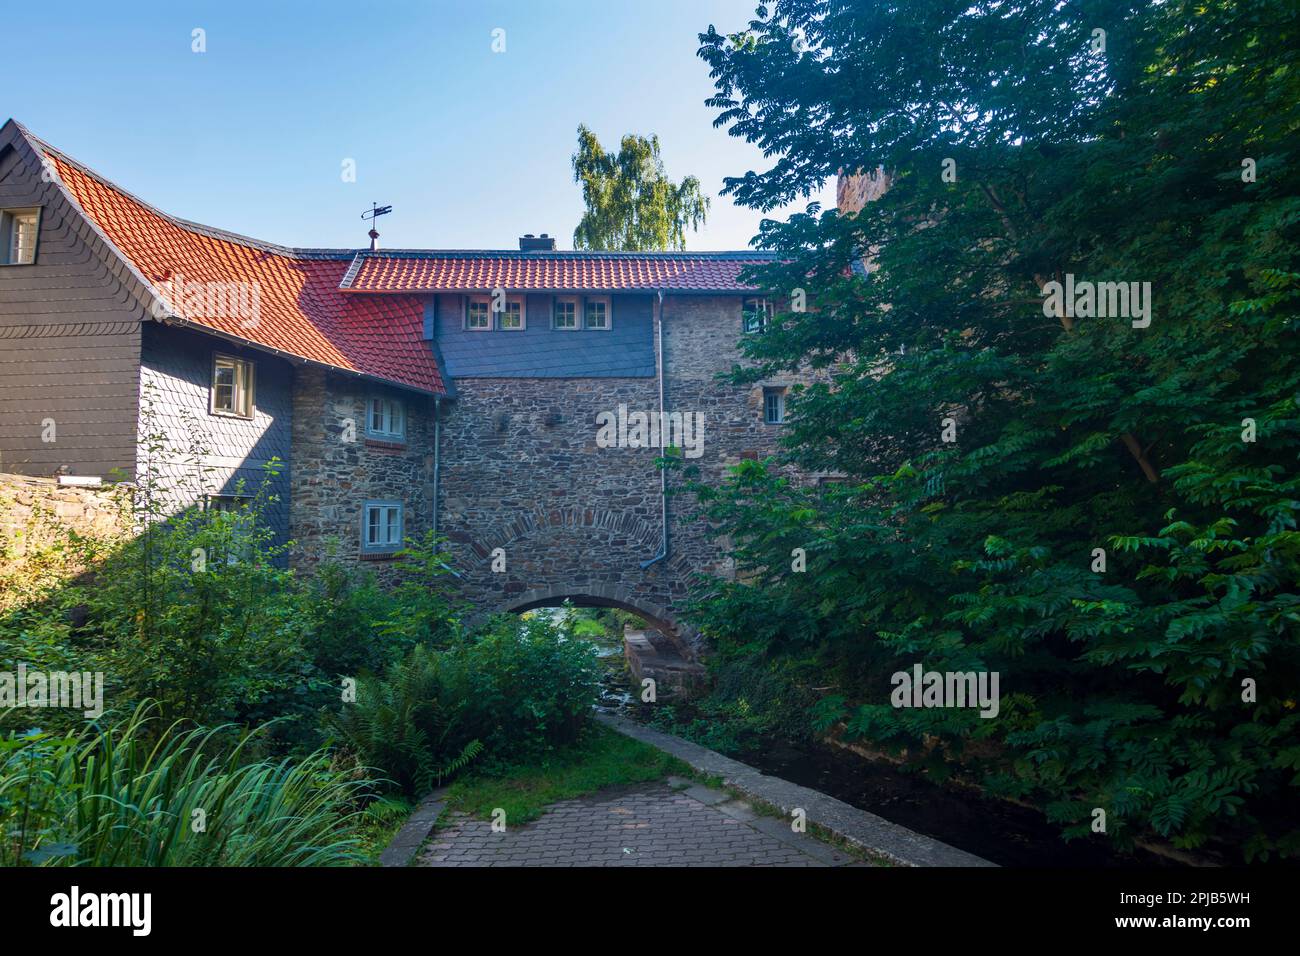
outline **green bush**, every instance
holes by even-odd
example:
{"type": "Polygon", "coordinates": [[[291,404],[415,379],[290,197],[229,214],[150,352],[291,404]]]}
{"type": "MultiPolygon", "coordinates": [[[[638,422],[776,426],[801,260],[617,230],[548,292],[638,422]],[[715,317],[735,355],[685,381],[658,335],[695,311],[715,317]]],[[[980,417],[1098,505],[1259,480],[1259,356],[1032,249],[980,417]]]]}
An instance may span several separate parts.
{"type": "Polygon", "coordinates": [[[203,725],[260,723],[288,712],[294,699],[324,686],[304,649],[308,623],[298,606],[291,573],[281,565],[282,548],[273,544],[272,532],[261,518],[271,499],[264,486],[247,508],[235,513],[191,508],[152,525],[103,563],[77,597],[84,619],[81,630],[95,635],[98,669],[105,671],[113,699],[130,703],[156,699],[166,720],[186,718],[203,725]]]}
{"type": "Polygon", "coordinates": [[[365,671],[381,672],[404,651],[381,638],[379,627],[391,606],[391,600],[377,584],[372,574],[365,570],[354,570],[333,559],[321,562],[312,574],[299,581],[297,597],[307,632],[306,649],[314,665],[331,681],[365,671]]]}
{"type": "Polygon", "coordinates": [[[0,865],[183,866],[308,866],[356,864],[364,859],[356,833],[363,820],[357,803],[371,785],[334,769],[327,751],[317,751],[298,761],[248,760],[247,746],[255,734],[246,734],[233,749],[220,746],[221,728],[181,730],[177,725],[157,729],[156,708],[143,707],[112,727],[87,729],[78,735],[60,737],[33,730],[0,738],[0,865]]]}
{"type": "Polygon", "coordinates": [[[356,700],[326,719],[348,749],[365,765],[381,773],[389,782],[408,794],[419,796],[479,755],[483,743],[469,735],[470,729],[462,718],[464,701],[449,694],[445,656],[423,645],[416,645],[403,660],[395,662],[383,676],[363,675],[357,679],[356,700]]]}
{"type": "Polygon", "coordinates": [[[598,664],[594,647],[548,619],[504,616],[492,620],[484,629],[437,649],[419,644],[381,677],[362,676],[357,683],[357,701],[328,721],[346,747],[404,791],[417,795],[459,770],[481,753],[494,764],[538,756],[577,740],[598,695],[598,664]]]}
{"type": "Polygon", "coordinates": [[[453,693],[463,700],[477,737],[483,740],[491,760],[507,761],[535,756],[576,740],[599,694],[599,667],[595,646],[574,636],[567,626],[543,617],[517,618],[505,615],[495,618],[470,640],[450,650],[453,693]]]}

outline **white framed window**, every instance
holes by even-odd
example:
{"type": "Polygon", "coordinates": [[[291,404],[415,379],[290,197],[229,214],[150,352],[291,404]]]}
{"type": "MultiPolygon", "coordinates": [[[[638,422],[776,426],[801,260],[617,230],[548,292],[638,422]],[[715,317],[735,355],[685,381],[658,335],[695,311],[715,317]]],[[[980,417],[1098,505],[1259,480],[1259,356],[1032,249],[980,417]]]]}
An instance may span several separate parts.
{"type": "Polygon", "coordinates": [[[361,543],[364,551],[378,552],[395,551],[402,547],[404,510],[402,503],[397,501],[367,501],[364,505],[361,543]]]}
{"type": "Polygon", "coordinates": [[[589,330],[610,330],[612,310],[610,296],[603,297],[589,297],[585,299],[584,308],[584,327],[589,330]]]}
{"type": "Polygon", "coordinates": [[[472,331],[488,331],[492,329],[491,301],[488,296],[476,297],[467,298],[465,322],[465,329],[472,331]]]}
{"type": "Polygon", "coordinates": [[[380,396],[371,396],[367,404],[366,433],[373,437],[389,440],[405,440],[405,430],[404,403],[399,399],[380,396]]]}
{"type": "Polygon", "coordinates": [[[785,420],[785,388],[763,388],[763,405],[764,423],[769,424],[782,424],[785,420]]]}
{"type": "Polygon", "coordinates": [[[11,265],[34,264],[36,255],[40,213],[39,208],[0,211],[0,264],[11,265]]]}
{"type": "Polygon", "coordinates": [[[766,330],[771,314],[770,304],[765,298],[745,298],[742,302],[742,332],[747,333],[760,333],[766,330]]]}
{"type": "Polygon", "coordinates": [[[507,330],[522,331],[526,324],[526,310],[523,298],[506,298],[499,313],[498,323],[501,330],[507,330]]]}
{"type": "Polygon", "coordinates": [[[556,297],[554,302],[552,327],[557,330],[578,330],[580,326],[580,300],[576,297],[556,297]]]}
{"type": "Polygon", "coordinates": [[[212,414],[252,419],[254,411],[254,364],[250,361],[219,353],[214,355],[210,410],[212,414]]]}

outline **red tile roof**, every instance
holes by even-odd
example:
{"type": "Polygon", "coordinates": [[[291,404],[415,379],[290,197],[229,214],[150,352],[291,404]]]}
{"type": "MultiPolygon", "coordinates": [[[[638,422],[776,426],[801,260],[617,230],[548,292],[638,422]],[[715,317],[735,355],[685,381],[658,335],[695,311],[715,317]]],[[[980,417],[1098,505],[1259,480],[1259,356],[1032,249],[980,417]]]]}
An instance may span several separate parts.
{"type": "Polygon", "coordinates": [[[536,291],[607,292],[652,291],[730,294],[752,291],[737,278],[744,267],[773,261],[761,252],[657,253],[393,250],[373,251],[286,248],[182,220],[153,208],[19,127],[34,149],[53,163],[64,191],[151,289],[171,306],[169,313],[213,332],[313,362],[428,393],[448,393],[430,343],[424,340],[424,305],[418,295],[439,292],[536,291]],[[257,320],[187,305],[184,286],[191,283],[240,284],[238,288],[257,290],[257,320]]]}
{"type": "Polygon", "coordinates": [[[739,282],[739,274],[744,267],[772,262],[772,257],[761,253],[624,253],[551,251],[535,252],[508,252],[404,251],[361,252],[355,274],[344,281],[344,291],[376,293],[479,292],[500,288],[509,291],[653,291],[735,293],[752,291],[753,287],[739,282]]]}
{"type": "Polygon", "coordinates": [[[317,363],[429,393],[444,394],[446,390],[430,345],[423,338],[423,302],[412,296],[383,297],[343,296],[338,289],[355,253],[349,250],[327,251],[293,250],[274,246],[178,220],[153,209],[49,147],[38,145],[54,164],[64,188],[130,264],[172,304],[172,313],[210,330],[317,363]],[[180,283],[245,283],[250,297],[256,289],[257,312],[254,322],[242,314],[224,315],[218,310],[186,308],[180,283]]]}

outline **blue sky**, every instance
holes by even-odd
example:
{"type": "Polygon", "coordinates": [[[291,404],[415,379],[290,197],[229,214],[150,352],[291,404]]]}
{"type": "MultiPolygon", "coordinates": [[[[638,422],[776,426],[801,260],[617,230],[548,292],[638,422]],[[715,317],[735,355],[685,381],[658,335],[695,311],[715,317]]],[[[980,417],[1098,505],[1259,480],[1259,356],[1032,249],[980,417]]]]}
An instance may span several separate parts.
{"type": "MultiPolygon", "coordinates": [[[[690,249],[745,249],[763,217],[719,195],[724,177],[767,165],[756,148],[712,126],[714,114],[703,102],[713,91],[706,64],[696,56],[697,36],[712,23],[726,33],[744,28],[756,0],[657,0],[647,4],[608,0],[352,0],[109,4],[80,2],[7,4],[3,19],[6,34],[23,42],[6,44],[0,118],[12,116],[49,141],[168,213],[268,240],[302,246],[361,246],[367,242],[360,214],[373,200],[396,207],[381,223],[381,245],[436,248],[512,248],[520,234],[549,232],[567,249],[583,206],[569,167],[579,122],[589,125],[608,149],[625,133],[658,134],[669,176],[697,175],[712,200],[709,224],[687,238],[690,249]],[[191,52],[193,29],[206,30],[206,53],[191,52]],[[343,160],[356,160],[356,183],[342,181],[343,160]],[[505,53],[493,53],[493,30],[504,29],[505,53]]],[[[816,199],[833,201],[833,182],[816,199]]]]}

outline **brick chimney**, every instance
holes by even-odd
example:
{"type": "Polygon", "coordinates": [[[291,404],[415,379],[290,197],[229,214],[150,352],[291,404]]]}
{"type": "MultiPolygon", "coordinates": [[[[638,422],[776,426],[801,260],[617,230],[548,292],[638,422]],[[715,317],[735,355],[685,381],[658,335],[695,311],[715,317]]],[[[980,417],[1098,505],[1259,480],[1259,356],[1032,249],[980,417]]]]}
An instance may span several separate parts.
{"type": "Polygon", "coordinates": [[[532,234],[526,234],[519,239],[519,249],[526,252],[535,251],[554,251],[556,247],[556,239],[543,232],[539,237],[532,234]]]}

